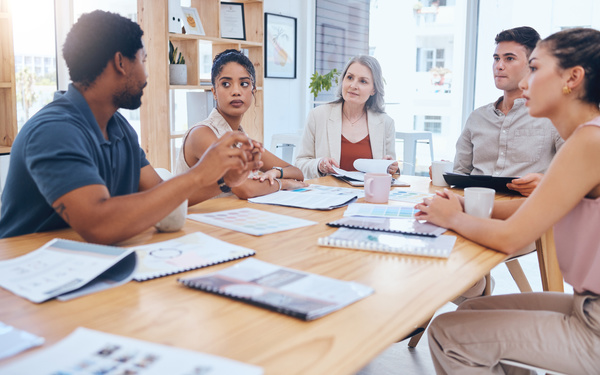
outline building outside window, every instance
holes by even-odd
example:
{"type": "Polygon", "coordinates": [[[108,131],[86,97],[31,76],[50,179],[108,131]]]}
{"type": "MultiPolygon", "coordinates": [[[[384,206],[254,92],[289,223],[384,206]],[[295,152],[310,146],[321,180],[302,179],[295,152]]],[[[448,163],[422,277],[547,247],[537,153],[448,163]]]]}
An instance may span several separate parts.
{"type": "Polygon", "coordinates": [[[442,131],[442,116],[424,116],[423,127],[423,131],[428,131],[434,133],[441,133],[442,131]]]}
{"type": "Polygon", "coordinates": [[[17,123],[19,130],[26,121],[45,105],[51,101],[57,88],[56,80],[54,16],[54,1],[13,1],[12,6],[14,49],[15,57],[15,70],[17,97],[17,123]],[[35,32],[32,32],[32,25],[35,25],[35,32]]]}

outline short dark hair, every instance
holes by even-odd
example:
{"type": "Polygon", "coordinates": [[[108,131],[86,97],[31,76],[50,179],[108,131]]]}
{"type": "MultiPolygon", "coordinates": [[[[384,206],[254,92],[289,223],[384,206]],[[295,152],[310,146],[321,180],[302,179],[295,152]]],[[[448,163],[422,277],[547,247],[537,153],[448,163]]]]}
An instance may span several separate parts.
{"type": "Polygon", "coordinates": [[[214,88],[215,84],[217,78],[226,64],[230,62],[235,62],[239,64],[246,69],[246,70],[251,77],[252,84],[252,88],[255,89],[256,87],[256,77],[254,65],[252,63],[249,58],[239,51],[234,49],[228,49],[216,55],[213,61],[211,72],[211,82],[214,88]]]}
{"type": "Polygon", "coordinates": [[[577,66],[581,66],[585,70],[584,96],[580,99],[591,104],[600,105],[600,31],[589,28],[571,28],[553,34],[541,41],[539,46],[547,49],[549,53],[556,57],[560,68],[565,69],[577,66]]]}
{"type": "Polygon", "coordinates": [[[528,57],[541,39],[539,33],[534,29],[530,27],[526,26],[522,26],[511,29],[505,30],[496,35],[495,40],[496,44],[503,42],[508,42],[512,41],[518,43],[526,48],[528,57]]]}
{"type": "Polygon", "coordinates": [[[64,58],[68,67],[71,80],[88,87],[104,70],[109,60],[113,58],[118,51],[131,60],[136,59],[136,54],[143,46],[141,37],[143,33],[139,25],[129,19],[114,13],[98,10],[81,15],[68,33],[62,50],[64,58]]]}

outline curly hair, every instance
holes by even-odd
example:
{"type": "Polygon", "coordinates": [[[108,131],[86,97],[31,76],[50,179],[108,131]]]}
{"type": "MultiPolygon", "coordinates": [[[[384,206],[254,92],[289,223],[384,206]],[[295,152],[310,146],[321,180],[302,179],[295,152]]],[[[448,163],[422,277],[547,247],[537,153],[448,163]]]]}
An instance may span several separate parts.
{"type": "Polygon", "coordinates": [[[600,105],[600,31],[589,28],[573,28],[557,32],[549,36],[540,42],[539,47],[545,47],[558,61],[559,68],[566,69],[577,66],[581,66],[585,72],[585,81],[584,85],[585,93],[581,99],[586,102],[591,103],[596,105],[600,105]]]}
{"type": "Polygon", "coordinates": [[[228,49],[214,56],[213,64],[211,71],[211,82],[214,88],[215,84],[217,78],[220,74],[223,68],[227,63],[231,62],[235,62],[239,64],[246,69],[251,78],[252,84],[252,88],[255,89],[256,87],[256,75],[254,66],[247,56],[246,56],[241,52],[237,50],[233,49],[228,49]]]}
{"type": "Polygon", "coordinates": [[[68,67],[71,80],[84,86],[89,86],[104,70],[109,60],[113,58],[115,53],[119,52],[129,59],[134,60],[138,51],[143,48],[142,39],[143,32],[139,25],[129,19],[114,13],[98,10],[82,15],[68,33],[62,50],[64,58],[68,67]]]}

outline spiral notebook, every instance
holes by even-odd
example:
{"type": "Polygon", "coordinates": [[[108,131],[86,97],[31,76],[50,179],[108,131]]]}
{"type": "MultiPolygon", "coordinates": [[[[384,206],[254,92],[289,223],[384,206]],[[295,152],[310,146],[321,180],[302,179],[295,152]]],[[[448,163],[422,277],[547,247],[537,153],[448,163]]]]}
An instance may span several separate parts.
{"type": "Polygon", "coordinates": [[[431,237],[437,237],[446,231],[446,229],[427,222],[422,222],[412,219],[392,219],[377,217],[368,217],[352,216],[350,217],[344,217],[335,221],[327,223],[328,226],[335,227],[341,227],[357,229],[380,231],[394,233],[398,233],[431,237]]]}
{"type": "Polygon", "coordinates": [[[214,273],[177,280],[188,287],[216,294],[281,313],[304,320],[313,320],[340,309],[372,294],[374,290],[370,287],[356,282],[339,280],[315,274],[288,268],[251,258],[243,261],[214,273]]]}
{"type": "Polygon", "coordinates": [[[196,232],[178,238],[135,248],[138,258],[138,265],[133,278],[137,281],[143,281],[213,265],[253,255],[255,254],[254,250],[231,244],[217,239],[200,232],[196,232]]]}
{"type": "Polygon", "coordinates": [[[406,235],[398,233],[388,233],[379,231],[345,228],[340,228],[329,237],[323,237],[318,239],[318,244],[322,246],[334,247],[379,252],[396,253],[401,254],[445,258],[449,257],[456,240],[456,236],[442,235],[435,237],[429,237],[406,235]]]}

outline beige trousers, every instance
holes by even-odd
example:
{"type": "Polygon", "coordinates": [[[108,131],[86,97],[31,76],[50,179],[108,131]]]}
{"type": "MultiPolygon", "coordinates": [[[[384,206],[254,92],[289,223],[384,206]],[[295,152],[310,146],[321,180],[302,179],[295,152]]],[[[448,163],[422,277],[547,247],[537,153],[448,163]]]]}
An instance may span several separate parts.
{"type": "Polygon", "coordinates": [[[430,350],[437,374],[530,374],[528,370],[498,364],[499,360],[508,359],[572,375],[583,374],[600,374],[600,296],[589,294],[571,294],[544,292],[480,297],[465,301],[459,306],[457,311],[440,315],[432,322],[428,329],[430,350]]]}
{"type": "MultiPolygon", "coordinates": [[[[476,297],[482,296],[486,286],[486,282],[485,278],[481,278],[477,283],[457,297],[454,300],[450,301],[457,305],[458,305],[468,299],[476,297]]],[[[535,242],[529,245],[516,252],[509,258],[505,261],[511,260],[530,253],[536,250],[535,242]]],[[[493,284],[492,289],[493,291],[493,284]]]]}

